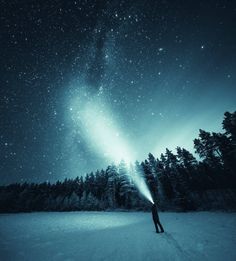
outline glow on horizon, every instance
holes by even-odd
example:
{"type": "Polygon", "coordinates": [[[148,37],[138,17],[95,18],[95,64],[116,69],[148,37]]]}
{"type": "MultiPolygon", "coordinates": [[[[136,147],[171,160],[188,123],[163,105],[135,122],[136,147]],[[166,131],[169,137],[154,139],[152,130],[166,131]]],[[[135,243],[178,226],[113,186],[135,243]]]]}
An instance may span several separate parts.
{"type": "MultiPolygon", "coordinates": [[[[186,149],[191,152],[194,156],[199,157],[195,154],[194,143],[194,139],[198,137],[199,133],[199,129],[203,129],[207,131],[211,131],[220,132],[222,131],[221,124],[221,119],[218,115],[216,116],[213,111],[207,115],[195,115],[195,117],[190,119],[188,118],[181,122],[174,123],[169,127],[168,132],[164,132],[159,134],[161,138],[157,140],[156,145],[149,151],[159,157],[161,153],[165,154],[167,148],[176,154],[176,149],[178,146],[186,149]],[[204,127],[208,121],[209,128],[204,127]]],[[[150,137],[154,134],[149,134],[150,137]]]]}

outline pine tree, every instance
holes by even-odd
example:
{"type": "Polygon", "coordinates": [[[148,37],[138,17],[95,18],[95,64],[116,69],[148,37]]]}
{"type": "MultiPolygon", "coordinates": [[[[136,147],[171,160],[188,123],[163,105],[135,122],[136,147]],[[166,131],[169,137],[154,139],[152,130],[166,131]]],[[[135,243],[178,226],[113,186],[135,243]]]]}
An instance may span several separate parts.
{"type": "Polygon", "coordinates": [[[108,176],[107,194],[109,207],[114,208],[116,207],[116,195],[117,177],[118,177],[117,168],[113,163],[112,165],[108,166],[106,172],[108,176]]]}
{"type": "Polygon", "coordinates": [[[69,202],[68,201],[69,205],[69,208],[72,210],[79,210],[80,200],[79,196],[73,191],[68,200],[69,202]]]}
{"type": "Polygon", "coordinates": [[[130,205],[130,195],[131,191],[130,186],[130,178],[127,174],[128,170],[127,171],[127,167],[124,161],[125,160],[122,160],[119,165],[118,167],[119,183],[118,187],[119,191],[118,190],[119,196],[120,205],[124,207],[129,207],[130,205]]]}
{"type": "Polygon", "coordinates": [[[208,164],[213,167],[216,166],[220,167],[218,166],[223,163],[222,162],[221,154],[213,136],[211,133],[205,131],[200,129],[199,132],[199,138],[194,140],[194,147],[196,150],[196,154],[197,152],[202,159],[208,164]]]}
{"type": "Polygon", "coordinates": [[[234,149],[233,152],[235,156],[236,153],[236,111],[232,113],[226,112],[225,111],[223,123],[222,124],[225,131],[225,133],[229,138],[234,149]]]}
{"type": "Polygon", "coordinates": [[[159,178],[163,188],[163,194],[164,194],[167,201],[171,200],[174,196],[174,190],[171,182],[170,175],[170,170],[168,165],[167,164],[167,160],[164,154],[161,154],[160,159],[159,165],[158,166],[160,178],[159,178]]]}

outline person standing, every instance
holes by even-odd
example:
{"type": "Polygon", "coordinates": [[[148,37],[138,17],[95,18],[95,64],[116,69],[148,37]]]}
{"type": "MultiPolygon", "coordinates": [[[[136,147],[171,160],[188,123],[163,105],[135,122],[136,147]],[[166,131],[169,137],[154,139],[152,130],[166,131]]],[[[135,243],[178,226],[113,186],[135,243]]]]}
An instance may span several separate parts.
{"type": "Polygon", "coordinates": [[[160,232],[163,233],[164,231],[162,224],[161,225],[158,213],[157,205],[155,204],[154,204],[152,206],[152,215],[154,224],[156,229],[156,233],[159,233],[159,230],[158,226],[159,226],[161,231],[160,232]]]}

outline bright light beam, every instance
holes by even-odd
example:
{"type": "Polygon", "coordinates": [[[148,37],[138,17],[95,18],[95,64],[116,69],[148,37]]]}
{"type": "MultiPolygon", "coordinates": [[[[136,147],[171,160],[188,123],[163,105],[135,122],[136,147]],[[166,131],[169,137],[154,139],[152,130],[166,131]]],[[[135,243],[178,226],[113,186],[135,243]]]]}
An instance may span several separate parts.
{"type": "Polygon", "coordinates": [[[135,171],[133,169],[133,167],[132,166],[129,170],[131,174],[132,175],[130,175],[135,185],[143,196],[149,201],[153,204],[154,204],[154,202],[151,194],[149,189],[148,188],[146,183],[145,182],[144,177],[144,173],[139,173],[141,172],[135,171]]]}
{"type": "MultiPolygon", "coordinates": [[[[76,106],[70,108],[73,113],[73,120],[80,128],[82,124],[82,128],[89,142],[95,146],[97,151],[102,152],[104,156],[108,158],[112,161],[119,164],[122,159],[126,162],[128,167],[134,160],[134,152],[129,149],[127,142],[121,137],[121,133],[115,125],[107,109],[105,108],[104,103],[100,104],[93,99],[93,101],[83,104],[82,108],[76,106]]],[[[142,173],[135,172],[131,167],[128,171],[128,174],[133,181],[135,185],[139,190],[142,195],[149,201],[153,203],[152,197],[143,177],[142,173]]]]}
{"type": "Polygon", "coordinates": [[[109,114],[105,109],[101,110],[96,104],[92,104],[88,103],[85,107],[81,116],[81,120],[85,128],[87,137],[90,141],[96,147],[98,151],[102,152],[105,157],[109,158],[116,163],[119,163],[122,159],[128,164],[133,161],[132,153],[129,149],[127,144],[122,138],[120,133],[121,133],[112,121],[112,117],[109,114]]]}

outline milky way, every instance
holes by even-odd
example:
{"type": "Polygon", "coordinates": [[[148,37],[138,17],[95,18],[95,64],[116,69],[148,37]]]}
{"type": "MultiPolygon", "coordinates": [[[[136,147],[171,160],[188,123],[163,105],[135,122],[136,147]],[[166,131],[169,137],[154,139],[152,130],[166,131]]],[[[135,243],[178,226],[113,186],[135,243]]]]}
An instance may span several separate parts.
{"type": "Polygon", "coordinates": [[[29,4],[28,1],[2,1],[0,19],[1,39],[0,44],[2,56],[0,62],[1,100],[0,167],[1,183],[32,181],[33,182],[71,178],[105,167],[112,162],[118,162],[122,156],[126,161],[144,160],[150,151],[157,157],[167,147],[174,151],[178,145],[193,151],[193,140],[197,135],[200,128],[210,131],[221,131],[221,122],[225,111],[235,111],[236,97],[235,80],[236,54],[236,4],[226,1],[195,1],[191,3],[172,1],[140,1],[56,1],[29,4]]]}

